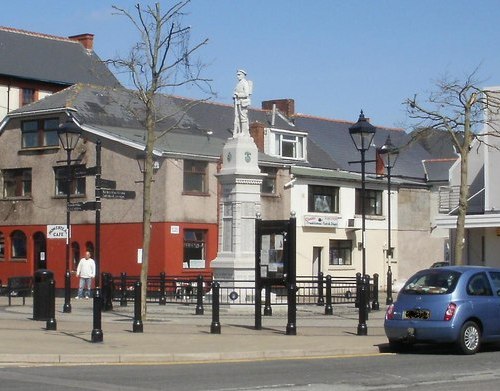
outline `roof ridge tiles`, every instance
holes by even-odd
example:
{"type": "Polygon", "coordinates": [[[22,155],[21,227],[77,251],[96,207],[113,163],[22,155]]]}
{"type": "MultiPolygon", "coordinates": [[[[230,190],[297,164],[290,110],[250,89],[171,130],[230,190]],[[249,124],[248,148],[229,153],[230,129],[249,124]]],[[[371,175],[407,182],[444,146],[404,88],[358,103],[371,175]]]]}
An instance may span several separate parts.
{"type": "Polygon", "coordinates": [[[36,37],[49,39],[62,41],[76,43],[80,43],[67,37],[63,37],[49,34],[42,33],[29,31],[27,30],[9,27],[4,26],[0,26],[0,30],[6,31],[9,32],[22,34],[31,36],[36,37]]]}
{"type": "MultiPolygon", "coordinates": [[[[357,122],[352,121],[335,119],[306,114],[301,113],[297,113],[293,116],[296,117],[300,117],[304,118],[315,119],[323,121],[333,122],[340,123],[349,124],[353,124],[357,122]]],[[[392,127],[377,125],[373,125],[379,128],[396,131],[404,132],[404,129],[399,127],[392,127]]]]}

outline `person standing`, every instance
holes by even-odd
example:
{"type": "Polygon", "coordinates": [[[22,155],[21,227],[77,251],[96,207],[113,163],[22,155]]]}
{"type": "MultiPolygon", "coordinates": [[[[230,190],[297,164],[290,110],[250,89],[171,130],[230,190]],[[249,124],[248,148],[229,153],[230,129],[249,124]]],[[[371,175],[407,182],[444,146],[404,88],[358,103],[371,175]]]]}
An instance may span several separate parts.
{"type": "Polygon", "coordinates": [[[92,280],[95,276],[96,271],[95,262],[91,257],[90,253],[88,250],[85,254],[85,257],[80,260],[77,269],[76,275],[80,278],[79,283],[78,296],[77,294],[76,299],[80,299],[84,297],[85,292],[85,298],[89,299],[92,285],[92,280]]]}

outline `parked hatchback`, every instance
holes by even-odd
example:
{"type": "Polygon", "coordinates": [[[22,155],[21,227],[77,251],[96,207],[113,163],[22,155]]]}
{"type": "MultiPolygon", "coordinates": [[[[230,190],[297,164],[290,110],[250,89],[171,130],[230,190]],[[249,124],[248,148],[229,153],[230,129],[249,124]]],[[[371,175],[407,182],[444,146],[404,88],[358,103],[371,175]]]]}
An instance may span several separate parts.
{"type": "Polygon", "coordinates": [[[387,308],[384,326],[386,335],[392,348],[399,349],[417,342],[432,343],[455,343],[463,354],[473,354],[477,352],[482,342],[500,341],[500,269],[496,268],[475,266],[448,266],[423,270],[410,277],[399,293],[395,302],[387,308]]]}

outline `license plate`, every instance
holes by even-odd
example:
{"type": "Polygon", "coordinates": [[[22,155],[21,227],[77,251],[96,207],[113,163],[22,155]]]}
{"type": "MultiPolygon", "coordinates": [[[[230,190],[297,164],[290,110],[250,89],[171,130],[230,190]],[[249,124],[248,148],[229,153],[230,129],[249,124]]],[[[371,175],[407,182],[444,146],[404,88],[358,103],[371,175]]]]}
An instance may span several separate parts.
{"type": "Polygon", "coordinates": [[[430,312],[429,310],[419,309],[411,309],[413,310],[408,310],[404,311],[404,318],[407,319],[419,319],[426,320],[430,318],[430,312]]]}

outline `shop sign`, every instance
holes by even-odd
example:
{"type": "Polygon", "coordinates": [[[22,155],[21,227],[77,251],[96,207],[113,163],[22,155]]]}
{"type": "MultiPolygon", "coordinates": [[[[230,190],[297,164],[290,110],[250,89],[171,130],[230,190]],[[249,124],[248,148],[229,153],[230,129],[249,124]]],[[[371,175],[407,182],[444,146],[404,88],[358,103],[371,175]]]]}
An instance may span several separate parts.
{"type": "Polygon", "coordinates": [[[66,239],[68,235],[67,234],[67,229],[66,225],[47,225],[47,239],[66,239]]]}
{"type": "Polygon", "coordinates": [[[304,225],[307,226],[331,227],[337,227],[338,225],[338,217],[332,216],[328,216],[308,215],[304,215],[304,225]]]}

